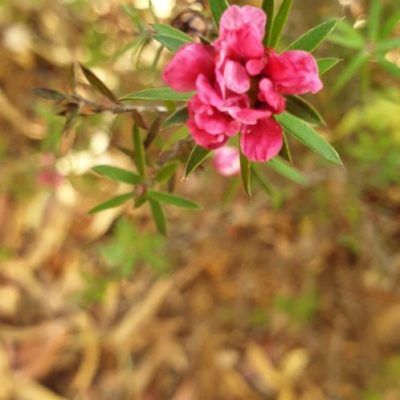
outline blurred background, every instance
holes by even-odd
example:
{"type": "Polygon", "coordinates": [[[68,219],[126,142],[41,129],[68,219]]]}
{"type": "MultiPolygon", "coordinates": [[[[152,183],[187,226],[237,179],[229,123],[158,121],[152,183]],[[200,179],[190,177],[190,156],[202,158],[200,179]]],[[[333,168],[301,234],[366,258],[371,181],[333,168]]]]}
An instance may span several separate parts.
{"type": "MultiPolygon", "coordinates": [[[[91,173],[92,166],[106,163],[133,169],[130,158],[117,149],[130,146],[130,118],[101,112],[79,117],[73,129],[75,140],[66,156],[59,149],[65,118],[53,104],[33,96],[32,88],[45,87],[71,93],[71,65],[77,61],[92,69],[119,97],[139,89],[160,85],[160,71],[171,56],[156,43],[145,39],[138,26],[160,20],[190,33],[213,37],[207,1],[153,0],[151,9],[147,0],[1,0],[0,7],[0,400],[114,399],[163,400],[335,400],[400,400],[400,109],[400,50],[392,47],[384,55],[386,62],[377,63],[373,43],[366,41],[363,50],[368,57],[363,66],[353,64],[359,47],[352,44],[365,35],[369,3],[361,0],[296,0],[283,40],[289,43],[307,30],[331,17],[345,17],[352,30],[342,29],[317,51],[318,57],[335,56],[343,61],[324,76],[325,91],[310,99],[326,119],[328,127],[321,132],[335,146],[344,160],[345,168],[330,165],[293,141],[294,164],[307,179],[301,186],[267,170],[270,192],[269,197],[259,188],[249,200],[234,178],[219,177],[209,163],[186,181],[177,178],[175,190],[205,205],[199,213],[168,208],[169,237],[157,235],[147,206],[137,209],[130,204],[91,216],[87,210],[125,188],[91,173]]],[[[392,28],[391,38],[400,37],[398,0],[382,0],[381,30],[392,28]]],[[[179,134],[172,129],[161,132],[163,143],[179,134]]],[[[144,117],[151,121],[156,116],[142,104],[144,117]]],[[[93,95],[82,77],[78,77],[82,89],[93,95]]],[[[232,2],[259,6],[261,1],[232,2]]]]}

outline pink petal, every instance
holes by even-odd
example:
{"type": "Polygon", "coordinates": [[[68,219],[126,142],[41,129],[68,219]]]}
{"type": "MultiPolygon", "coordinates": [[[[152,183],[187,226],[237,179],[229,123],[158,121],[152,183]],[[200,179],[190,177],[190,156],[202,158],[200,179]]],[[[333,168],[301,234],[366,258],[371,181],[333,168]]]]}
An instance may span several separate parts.
{"type": "Polygon", "coordinates": [[[276,92],[272,82],[269,79],[265,78],[260,81],[259,86],[259,90],[258,99],[268,104],[274,113],[277,114],[282,113],[285,108],[285,101],[283,97],[277,92],[276,92]]]}
{"type": "Polygon", "coordinates": [[[236,175],[240,173],[240,155],[238,149],[234,147],[225,145],[225,146],[219,148],[215,150],[213,160],[213,164],[215,168],[221,175],[226,176],[232,176],[236,175]]]}
{"type": "Polygon", "coordinates": [[[256,125],[246,127],[242,132],[240,139],[241,141],[241,148],[243,153],[249,160],[257,162],[265,162],[276,156],[279,152],[282,146],[282,127],[272,118],[260,120],[256,125]]]}
{"type": "Polygon", "coordinates": [[[193,120],[189,119],[187,125],[192,136],[197,144],[205,148],[210,149],[215,149],[219,147],[223,146],[228,139],[228,137],[222,134],[216,135],[211,135],[197,127],[197,126],[193,120]]]}
{"type": "Polygon", "coordinates": [[[196,81],[196,85],[197,93],[200,99],[203,103],[212,105],[216,107],[221,107],[223,103],[222,97],[212,85],[207,77],[203,75],[199,75],[196,81]]]}
{"type": "Polygon", "coordinates": [[[270,117],[272,113],[266,110],[261,110],[255,109],[243,108],[238,111],[235,116],[239,121],[246,125],[253,125],[257,123],[260,119],[264,119],[270,117]]]}
{"type": "Polygon", "coordinates": [[[247,92],[250,88],[250,81],[249,77],[246,72],[245,68],[239,63],[234,61],[227,61],[224,71],[224,78],[225,86],[229,89],[236,93],[241,94],[247,92]]]}
{"type": "Polygon", "coordinates": [[[266,63],[264,59],[253,59],[246,62],[246,71],[247,71],[249,75],[254,76],[259,75],[265,67],[266,63]]]}
{"type": "Polygon", "coordinates": [[[174,56],[171,62],[166,67],[163,72],[163,79],[166,84],[176,91],[183,92],[195,90],[196,86],[196,80],[199,75],[203,75],[208,78],[212,78],[214,74],[214,69],[215,65],[213,55],[213,47],[196,43],[190,43],[180,48],[174,56]]]}

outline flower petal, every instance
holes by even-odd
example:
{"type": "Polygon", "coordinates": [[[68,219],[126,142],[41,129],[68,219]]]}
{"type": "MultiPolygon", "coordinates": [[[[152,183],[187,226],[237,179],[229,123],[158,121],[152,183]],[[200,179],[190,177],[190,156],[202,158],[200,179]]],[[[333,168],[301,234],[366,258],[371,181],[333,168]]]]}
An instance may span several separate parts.
{"type": "Polygon", "coordinates": [[[244,67],[240,63],[229,60],[225,65],[224,74],[224,78],[225,86],[229,89],[236,93],[241,94],[247,92],[250,88],[250,79],[244,67]]]}
{"type": "Polygon", "coordinates": [[[265,78],[260,81],[259,86],[259,90],[258,99],[268,104],[268,105],[276,115],[280,113],[285,109],[285,101],[283,97],[279,93],[275,91],[273,83],[269,79],[265,78]]]}
{"type": "Polygon", "coordinates": [[[232,146],[225,145],[225,146],[219,148],[215,150],[213,160],[213,164],[216,170],[223,176],[232,176],[236,175],[240,173],[240,155],[238,149],[232,146]]]}

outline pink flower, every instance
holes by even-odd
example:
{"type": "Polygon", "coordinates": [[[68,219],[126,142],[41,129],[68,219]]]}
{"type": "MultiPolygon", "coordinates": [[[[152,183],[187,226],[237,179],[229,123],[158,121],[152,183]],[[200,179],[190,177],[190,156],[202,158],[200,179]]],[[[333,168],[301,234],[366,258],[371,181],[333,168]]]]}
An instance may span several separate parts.
{"type": "Polygon", "coordinates": [[[225,146],[219,148],[215,150],[213,160],[213,164],[216,170],[223,176],[233,176],[239,174],[240,170],[240,157],[238,149],[234,147],[225,145],[225,146]]]}
{"type": "Polygon", "coordinates": [[[210,45],[193,43],[182,46],[164,70],[163,79],[174,90],[182,92],[195,90],[196,94],[188,103],[189,115],[188,128],[197,144],[209,149],[219,149],[233,136],[239,132],[242,152],[250,160],[257,162],[265,162],[276,156],[280,151],[282,144],[282,129],[273,116],[285,110],[285,95],[294,94],[315,93],[322,89],[322,84],[319,78],[316,61],[311,54],[303,51],[288,51],[278,55],[273,49],[264,48],[263,41],[267,17],[261,9],[249,6],[242,7],[232,6],[223,13],[220,24],[220,37],[210,45]]]}

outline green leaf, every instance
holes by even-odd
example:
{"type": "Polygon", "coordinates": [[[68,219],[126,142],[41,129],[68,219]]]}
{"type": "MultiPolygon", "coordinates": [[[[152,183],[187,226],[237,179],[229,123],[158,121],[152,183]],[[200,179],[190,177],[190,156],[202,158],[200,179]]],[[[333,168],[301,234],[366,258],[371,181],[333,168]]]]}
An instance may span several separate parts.
{"type": "Polygon", "coordinates": [[[395,64],[389,61],[383,57],[377,57],[377,62],[378,60],[379,65],[385,69],[394,76],[400,78],[400,67],[399,67],[395,64]]]}
{"type": "Polygon", "coordinates": [[[370,0],[370,6],[368,18],[368,34],[371,41],[376,41],[378,37],[379,31],[380,18],[381,10],[381,6],[380,4],[381,0],[370,0]]]}
{"type": "Polygon", "coordinates": [[[273,27],[271,33],[269,42],[271,47],[275,47],[278,42],[284,27],[286,23],[294,0],[283,0],[278,12],[274,20],[273,27]]]}
{"type": "Polygon", "coordinates": [[[172,126],[186,122],[188,118],[188,110],[187,106],[177,109],[177,110],[166,118],[163,124],[163,128],[168,128],[172,126]]]}
{"type": "Polygon", "coordinates": [[[173,90],[168,87],[163,87],[159,88],[154,88],[141,90],[127,95],[120,100],[148,100],[171,101],[188,101],[196,92],[189,92],[183,93],[177,92],[173,90]]]}
{"type": "Polygon", "coordinates": [[[362,38],[361,39],[351,38],[338,34],[333,33],[326,39],[330,42],[346,48],[352,49],[359,50],[363,49],[365,46],[365,44],[362,38]]]}
{"type": "Polygon", "coordinates": [[[275,0],[263,0],[262,7],[267,16],[267,22],[266,31],[264,39],[264,44],[267,48],[269,45],[269,40],[272,32],[274,15],[275,0]]]}
{"type": "Polygon", "coordinates": [[[121,205],[131,199],[132,199],[133,194],[131,193],[124,193],[126,194],[119,195],[108,200],[91,209],[88,214],[92,214],[97,213],[104,210],[117,207],[121,205]]]}
{"type": "Polygon", "coordinates": [[[175,195],[170,193],[151,190],[147,191],[147,196],[149,199],[158,201],[162,203],[168,204],[183,208],[194,209],[201,209],[199,204],[191,200],[175,195]]]}
{"type": "Polygon", "coordinates": [[[300,185],[306,184],[307,180],[303,174],[302,174],[296,169],[289,164],[289,163],[278,157],[275,157],[267,163],[268,166],[281,175],[290,180],[300,185]]]}
{"type": "Polygon", "coordinates": [[[337,23],[337,19],[334,19],[323,23],[315,27],[304,34],[290,45],[286,50],[302,50],[310,52],[314,51],[325,39],[330,33],[334,30],[337,23]]]}
{"type": "Polygon", "coordinates": [[[248,196],[250,197],[252,196],[251,183],[251,163],[245,156],[241,151],[240,154],[240,159],[241,175],[243,186],[248,196]]]}
{"type": "Polygon", "coordinates": [[[334,92],[338,92],[348,83],[357,72],[368,60],[368,54],[362,51],[358,53],[339,75],[333,88],[334,92]]]}
{"type": "Polygon", "coordinates": [[[400,38],[393,38],[391,39],[386,39],[382,41],[376,45],[376,50],[380,52],[386,52],[400,47],[400,38]]]}
{"type": "Polygon", "coordinates": [[[217,29],[219,29],[219,25],[221,17],[224,12],[229,6],[229,4],[227,0],[209,0],[209,3],[213,18],[217,29]]]}
{"type": "Polygon", "coordinates": [[[343,36],[349,40],[351,40],[357,42],[361,45],[366,42],[363,36],[360,32],[360,31],[354,28],[354,26],[344,19],[340,19],[342,20],[339,20],[336,26],[335,30],[339,35],[343,36]]]}
{"type": "Polygon", "coordinates": [[[64,94],[52,89],[44,88],[35,88],[31,91],[37,96],[47,100],[60,101],[64,100],[66,97],[64,94]]]}
{"type": "Polygon", "coordinates": [[[209,156],[210,152],[211,151],[200,146],[196,145],[193,149],[186,163],[185,171],[184,176],[185,179],[195,170],[199,167],[204,160],[209,156]]]}
{"type": "Polygon", "coordinates": [[[145,204],[148,199],[145,194],[143,194],[135,197],[134,206],[135,208],[139,208],[140,207],[144,204],[145,204]]]}
{"type": "Polygon", "coordinates": [[[286,131],[306,146],[327,160],[339,165],[343,164],[338,154],[335,149],[312,128],[302,120],[286,112],[283,113],[275,116],[275,119],[283,126],[286,131]]]}
{"type": "Polygon", "coordinates": [[[287,96],[286,101],[286,109],[292,114],[300,118],[305,120],[310,123],[320,125],[327,126],[324,120],[317,110],[309,103],[301,97],[292,95],[293,96],[287,96]]]}
{"type": "Polygon", "coordinates": [[[390,35],[400,21],[400,11],[396,13],[395,13],[388,17],[386,21],[383,25],[382,30],[380,37],[385,38],[390,35]]]}
{"type": "Polygon", "coordinates": [[[175,28],[171,26],[162,24],[155,24],[152,26],[156,33],[162,35],[173,37],[187,43],[193,41],[193,39],[188,35],[182,31],[175,28]]]}
{"type": "Polygon", "coordinates": [[[161,234],[165,236],[167,235],[167,231],[166,220],[164,212],[159,202],[155,200],[150,199],[149,201],[153,218],[156,225],[157,229],[161,234]]]}
{"type": "Polygon", "coordinates": [[[189,136],[189,132],[187,127],[186,126],[182,126],[182,127],[173,133],[164,143],[161,149],[161,153],[167,150],[173,145],[189,136]]]}
{"type": "Polygon", "coordinates": [[[329,71],[331,69],[341,61],[340,59],[336,58],[320,58],[322,59],[317,59],[317,62],[319,70],[319,74],[322,75],[329,71]]]}
{"type": "Polygon", "coordinates": [[[265,193],[269,196],[274,195],[275,192],[273,187],[266,179],[259,169],[258,165],[253,164],[251,170],[252,175],[259,184],[265,193]]]}
{"type": "Polygon", "coordinates": [[[292,157],[290,148],[286,132],[284,130],[282,133],[283,137],[283,141],[281,151],[280,149],[279,156],[290,162],[292,162],[292,157]]]}
{"type": "Polygon", "coordinates": [[[105,176],[115,181],[123,182],[131,184],[137,184],[142,182],[142,178],[138,175],[126,170],[116,167],[105,165],[94,166],[93,171],[103,176],[105,176]]]}
{"type": "Polygon", "coordinates": [[[138,171],[141,178],[144,178],[146,173],[146,169],[145,152],[143,140],[142,140],[139,128],[135,123],[133,126],[132,139],[134,147],[134,160],[138,171]]]}
{"type": "Polygon", "coordinates": [[[81,68],[86,78],[92,86],[93,87],[98,90],[101,94],[113,102],[117,102],[118,101],[116,97],[113,93],[96,75],[90,70],[82,65],[80,65],[81,68]]]}
{"type": "Polygon", "coordinates": [[[169,180],[176,172],[179,163],[176,161],[165,166],[158,171],[156,176],[155,179],[158,183],[161,183],[169,180]]]}
{"type": "Polygon", "coordinates": [[[164,46],[169,50],[174,53],[182,46],[187,43],[187,42],[180,40],[182,39],[166,35],[156,34],[152,37],[164,46]]]}

